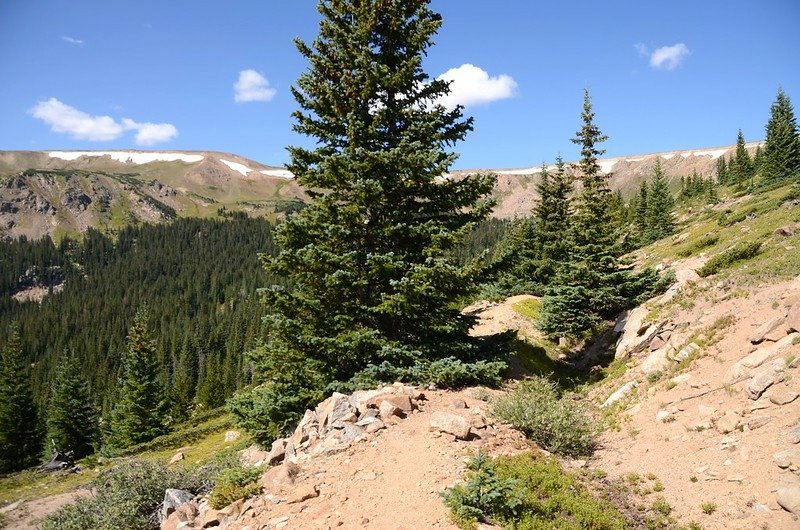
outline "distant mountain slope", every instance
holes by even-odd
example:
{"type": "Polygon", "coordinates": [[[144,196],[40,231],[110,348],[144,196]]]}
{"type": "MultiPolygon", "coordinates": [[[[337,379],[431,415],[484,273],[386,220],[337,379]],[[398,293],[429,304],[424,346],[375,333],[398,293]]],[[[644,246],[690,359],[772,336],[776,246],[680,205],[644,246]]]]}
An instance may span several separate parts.
{"type": "Polygon", "coordinates": [[[90,226],[115,229],[134,221],[160,222],[178,216],[206,217],[216,215],[220,208],[271,217],[300,206],[306,195],[285,169],[267,166],[233,154],[203,151],[52,151],[46,152],[0,151],[0,235],[15,237],[22,235],[33,238],[85,231],[90,226]]]}
{"type": "MultiPolygon", "coordinates": [[[[599,159],[602,172],[612,172],[610,183],[612,190],[621,190],[625,197],[629,197],[635,193],[644,179],[650,177],[657,158],[661,158],[663,170],[672,183],[673,189],[678,189],[680,177],[691,175],[694,170],[704,177],[715,175],[717,159],[721,156],[730,157],[735,149],[735,145],[710,148],[685,150],[599,159]]],[[[498,178],[494,193],[498,203],[493,213],[495,217],[504,218],[530,214],[538,196],[535,189],[541,170],[541,165],[527,168],[458,170],[451,173],[456,177],[472,173],[493,172],[498,178]]],[[[762,142],[752,142],[745,145],[752,154],[762,142]]],[[[547,170],[553,170],[555,165],[549,165],[547,170]]],[[[567,162],[567,168],[576,162],[567,162]]]]}
{"type": "MultiPolygon", "coordinates": [[[[204,217],[216,215],[220,208],[273,218],[300,206],[307,196],[286,169],[268,166],[234,154],[208,151],[0,151],[0,236],[40,238],[46,234],[57,236],[85,231],[89,226],[114,229],[135,221],[160,222],[175,217],[204,217]]],[[[651,174],[656,158],[660,157],[666,174],[676,189],[678,179],[695,171],[704,176],[714,175],[718,157],[732,155],[735,145],[711,148],[676,151],[600,159],[602,171],[612,172],[611,187],[622,191],[626,198],[634,193],[644,178],[651,174]]],[[[458,170],[450,175],[456,178],[472,173],[494,172],[498,178],[494,193],[498,203],[493,215],[502,219],[529,214],[538,198],[535,189],[541,166],[527,168],[458,170]]],[[[752,153],[761,142],[751,142],[747,146],[752,153]]]]}

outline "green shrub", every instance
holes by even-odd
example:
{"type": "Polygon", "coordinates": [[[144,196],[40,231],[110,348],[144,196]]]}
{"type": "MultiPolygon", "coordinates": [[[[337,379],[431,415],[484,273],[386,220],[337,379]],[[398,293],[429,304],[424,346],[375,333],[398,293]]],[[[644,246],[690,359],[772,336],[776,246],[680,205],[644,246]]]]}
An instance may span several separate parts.
{"type": "Polygon", "coordinates": [[[509,528],[529,530],[567,530],[589,528],[597,530],[619,530],[633,527],[632,523],[610,502],[596,498],[573,476],[563,471],[555,459],[536,456],[532,452],[489,460],[479,453],[470,463],[467,484],[451,488],[442,494],[454,520],[462,528],[475,528],[477,521],[483,520],[509,528]]]}
{"type": "Polygon", "coordinates": [[[255,439],[263,445],[268,445],[288,432],[301,418],[306,408],[321,401],[324,393],[310,389],[299,391],[299,385],[292,385],[280,383],[267,383],[236,394],[228,400],[227,406],[233,415],[238,426],[250,432],[255,439]]]}
{"type": "Polygon", "coordinates": [[[507,369],[507,363],[503,361],[478,360],[473,362],[465,362],[452,357],[432,361],[418,362],[410,367],[397,367],[385,361],[379,365],[371,365],[358,373],[350,381],[332,384],[328,390],[347,391],[375,388],[381,384],[402,381],[407,383],[423,385],[433,385],[440,388],[455,388],[480,385],[493,387],[499,385],[502,380],[502,375],[507,369]]]}
{"type": "Polygon", "coordinates": [[[216,479],[214,487],[211,493],[209,501],[213,509],[220,509],[238,500],[258,494],[262,488],[256,482],[262,472],[261,468],[253,467],[243,468],[237,466],[223,471],[216,479]]]}
{"type": "Polygon", "coordinates": [[[518,508],[521,502],[521,491],[518,486],[519,481],[512,478],[499,478],[495,472],[493,462],[484,453],[480,452],[467,463],[468,470],[467,481],[464,485],[457,485],[441,493],[445,503],[450,509],[453,520],[462,528],[474,528],[476,521],[492,521],[496,518],[513,519],[518,515],[518,508]]]}
{"type": "Polygon", "coordinates": [[[716,245],[719,241],[719,236],[715,234],[708,234],[689,245],[677,253],[681,257],[688,257],[698,253],[704,249],[716,245]]]}
{"type": "Polygon", "coordinates": [[[561,455],[572,456],[581,456],[591,454],[596,446],[594,437],[595,428],[590,418],[569,395],[559,395],[555,383],[544,377],[534,377],[520,383],[511,393],[499,399],[493,407],[493,415],[522,431],[531,439],[547,450],[561,455]]]}
{"type": "Polygon", "coordinates": [[[761,246],[761,241],[740,243],[713,257],[702,267],[696,270],[701,277],[706,277],[716,273],[723,269],[728,268],[737,262],[746,260],[755,256],[760,252],[761,246]]]}
{"type": "Polygon", "coordinates": [[[42,530],[72,530],[103,529],[134,530],[159,528],[153,516],[163,499],[164,491],[168,488],[182,489],[195,493],[203,492],[209,485],[208,477],[198,470],[170,470],[163,465],[150,462],[133,461],[121,464],[101,474],[93,483],[95,495],[65,506],[47,517],[42,524],[42,530]]]}
{"type": "Polygon", "coordinates": [[[717,509],[717,507],[716,503],[708,501],[701,503],[701,510],[702,510],[704,514],[709,515],[713,514],[717,509]]]}

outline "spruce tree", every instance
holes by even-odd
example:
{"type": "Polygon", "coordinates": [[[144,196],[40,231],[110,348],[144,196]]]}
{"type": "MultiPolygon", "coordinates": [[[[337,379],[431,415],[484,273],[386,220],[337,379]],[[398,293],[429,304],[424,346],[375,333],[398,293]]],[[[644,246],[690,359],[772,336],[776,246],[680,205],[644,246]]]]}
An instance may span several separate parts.
{"type": "Polygon", "coordinates": [[[41,453],[42,442],[38,414],[31,390],[29,367],[24,362],[21,342],[17,325],[11,325],[2,354],[2,362],[0,366],[0,473],[23,469],[36,463],[41,453]]]}
{"type": "Polygon", "coordinates": [[[717,180],[720,185],[728,185],[729,175],[727,164],[724,155],[717,158],[717,166],[716,170],[717,176],[717,180]]]}
{"type": "Polygon", "coordinates": [[[607,139],[594,122],[594,115],[588,90],[585,90],[582,117],[583,125],[572,141],[581,146],[581,157],[578,167],[578,177],[583,185],[576,203],[569,236],[571,247],[569,261],[562,266],[553,284],[548,289],[543,301],[542,313],[539,324],[541,330],[551,336],[576,337],[596,326],[604,319],[610,317],[626,305],[624,284],[628,281],[628,273],[620,268],[617,257],[622,253],[617,240],[618,234],[611,215],[611,192],[608,185],[610,175],[602,173],[597,160],[605,151],[598,146],[607,139]]]}
{"type": "MultiPolygon", "coordinates": [[[[294,112],[295,131],[312,138],[311,147],[289,146],[290,168],[301,185],[312,191],[310,205],[281,224],[275,236],[282,250],[274,259],[264,258],[267,271],[286,278],[291,286],[266,291],[268,338],[252,358],[264,403],[263,417],[278,429],[289,424],[312,401],[320,398],[327,383],[346,381],[369,366],[386,362],[399,367],[442,357],[472,355],[477,345],[467,336],[474,319],[461,315],[455,302],[475,288],[481,276],[479,263],[457,264],[454,251],[467,232],[488,216],[492,204],[487,198],[493,186],[494,176],[443,178],[458,155],[449,150],[472,129],[472,120],[463,118],[461,106],[447,108],[439,103],[449,92],[448,82],[429,78],[421,64],[443,20],[427,6],[430,2],[323,0],[317,5],[321,15],[318,37],[310,44],[296,40],[298,49],[310,65],[291,90],[301,110],[294,112]]],[[[231,404],[240,417],[257,407],[245,396],[231,404]]]]}
{"type": "Polygon", "coordinates": [[[753,177],[752,168],[752,163],[746,148],[743,134],[740,128],[737,137],[737,143],[732,165],[733,181],[739,189],[749,186],[753,177]]]}
{"type": "Polygon", "coordinates": [[[65,351],[64,356],[56,371],[47,413],[47,443],[53,443],[61,451],[73,451],[75,458],[81,458],[93,453],[99,440],[99,427],[97,415],[89,394],[88,384],[81,371],[80,364],[75,356],[65,351]]]}
{"type": "Polygon", "coordinates": [[[639,231],[640,236],[640,240],[643,238],[647,230],[648,195],[648,182],[645,177],[640,186],[639,191],[637,194],[637,198],[634,211],[635,213],[634,222],[639,231]]]}
{"type": "Polygon", "coordinates": [[[646,216],[646,238],[649,243],[667,236],[673,233],[675,228],[673,216],[673,212],[675,204],[674,199],[669,189],[668,183],[662,169],[660,157],[656,162],[649,188],[646,216]]]}
{"type": "Polygon", "coordinates": [[[766,126],[766,141],[763,152],[763,159],[761,181],[767,185],[793,178],[800,178],[800,138],[792,104],[789,98],[781,89],[777,94],[776,99],[771,108],[771,115],[766,126]]]}
{"type": "Polygon", "coordinates": [[[147,441],[165,432],[166,407],[165,390],[159,380],[158,352],[149,327],[149,311],[145,308],[138,311],[128,333],[126,349],[122,355],[122,364],[118,398],[111,413],[110,424],[109,445],[114,449],[119,449],[147,441]]]}

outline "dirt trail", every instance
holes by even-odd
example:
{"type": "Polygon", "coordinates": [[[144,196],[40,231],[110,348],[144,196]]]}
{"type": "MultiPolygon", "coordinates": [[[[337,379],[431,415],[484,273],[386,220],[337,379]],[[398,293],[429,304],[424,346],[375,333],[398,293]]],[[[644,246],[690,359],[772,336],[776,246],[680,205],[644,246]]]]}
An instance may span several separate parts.
{"type": "Polygon", "coordinates": [[[319,496],[299,504],[274,504],[263,497],[254,504],[255,517],[244,517],[230,528],[243,530],[269,524],[276,528],[283,524],[292,529],[361,528],[395,530],[414,530],[428,528],[454,529],[439,493],[462,479],[467,459],[481,449],[493,454],[512,454],[532,447],[522,435],[506,426],[498,425],[475,431],[477,436],[469,441],[455,441],[452,435],[430,432],[429,427],[433,412],[442,410],[469,415],[486,409],[486,403],[476,398],[473,390],[459,392],[427,391],[418,411],[378,432],[375,436],[355,444],[345,452],[325,458],[316,457],[300,464],[301,472],[294,485],[294,490],[309,484],[318,486],[319,496]],[[460,400],[466,402],[468,409],[454,409],[453,402],[460,400]]]}

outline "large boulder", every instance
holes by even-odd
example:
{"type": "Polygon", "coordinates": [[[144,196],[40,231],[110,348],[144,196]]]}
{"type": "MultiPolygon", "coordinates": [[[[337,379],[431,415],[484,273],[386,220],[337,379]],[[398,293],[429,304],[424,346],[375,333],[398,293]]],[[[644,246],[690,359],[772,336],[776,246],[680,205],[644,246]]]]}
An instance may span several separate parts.
{"type": "Polygon", "coordinates": [[[453,435],[456,439],[463,440],[467,440],[471,433],[471,422],[466,418],[459,415],[443,411],[437,411],[432,414],[430,425],[431,430],[447,433],[453,435]]]}
{"type": "Polygon", "coordinates": [[[768,334],[783,324],[785,319],[782,315],[778,317],[775,317],[765,322],[752,333],[749,339],[751,343],[756,344],[761,343],[768,334]]]}
{"type": "Polygon", "coordinates": [[[159,513],[161,522],[167,519],[176,509],[192,500],[196,496],[189,491],[170,488],[165,491],[160,512],[159,513]]]}
{"type": "Polygon", "coordinates": [[[795,515],[800,517],[800,486],[795,485],[793,486],[789,486],[778,488],[776,492],[776,498],[777,502],[781,507],[795,515]]]}

